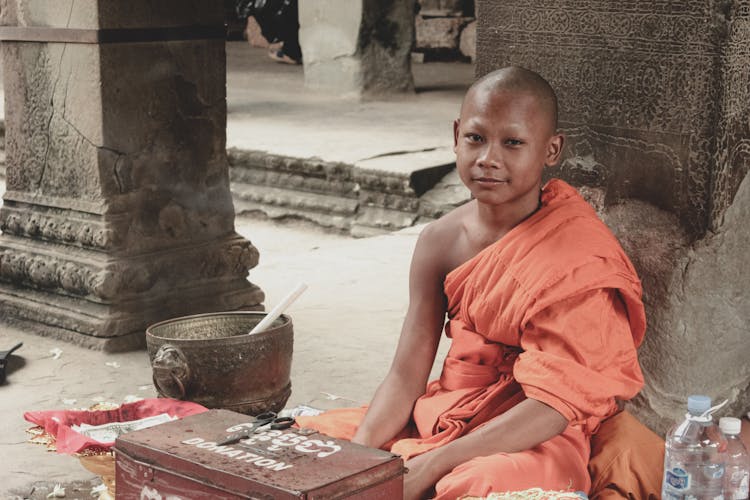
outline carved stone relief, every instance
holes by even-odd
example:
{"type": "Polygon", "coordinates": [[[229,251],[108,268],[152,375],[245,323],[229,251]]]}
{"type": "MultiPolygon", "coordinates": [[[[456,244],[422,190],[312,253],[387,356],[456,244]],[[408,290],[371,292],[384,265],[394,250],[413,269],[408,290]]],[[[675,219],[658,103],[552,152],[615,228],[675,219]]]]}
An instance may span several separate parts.
{"type": "MultiPolygon", "coordinates": [[[[35,323],[34,330],[49,331],[70,340],[80,333],[90,345],[111,350],[143,345],[145,328],[154,322],[181,315],[224,310],[262,308],[263,292],[246,280],[248,269],[258,264],[258,250],[234,232],[234,214],[229,187],[225,143],[226,104],[224,43],[222,39],[125,43],[71,43],[3,42],[2,47],[6,92],[7,186],[0,218],[0,314],[4,318],[35,323]]],[[[157,3],[140,0],[128,3],[128,17],[114,1],[98,2],[98,21],[84,3],[67,3],[67,20],[79,20],[86,29],[105,27],[123,28],[122,19],[128,19],[129,27],[189,25],[222,21],[221,6],[191,1],[192,8],[175,0],[157,3]]],[[[66,27],[65,20],[33,1],[16,0],[1,14],[4,24],[33,24],[35,19],[50,19],[44,25],[66,27]]]]}
{"type": "Polygon", "coordinates": [[[746,220],[750,169],[750,0],[561,1],[539,0],[518,4],[478,1],[478,75],[509,64],[525,66],[547,78],[559,94],[562,126],[569,138],[561,168],[554,172],[586,190],[602,190],[603,207],[599,210],[628,252],[642,279],[649,326],[640,357],[647,385],[631,406],[645,422],[660,433],[682,411],[688,394],[703,392],[719,400],[728,398],[730,414],[740,415],[749,410],[746,325],[750,319],[750,305],[741,291],[747,288],[748,258],[746,220]]]}
{"type": "MultiPolygon", "coordinates": [[[[586,126],[599,133],[620,137],[632,137],[658,147],[671,149],[670,157],[679,158],[680,163],[671,167],[672,189],[658,205],[671,206],[692,236],[699,237],[708,226],[712,161],[715,157],[714,144],[721,92],[716,70],[721,60],[725,18],[717,3],[706,1],[677,2],[670,0],[619,2],[534,1],[522,7],[504,2],[480,2],[478,46],[484,49],[484,56],[478,59],[478,75],[514,63],[533,69],[549,80],[558,93],[562,123],[567,127],[586,126]]],[[[649,191],[649,184],[658,180],[640,172],[632,181],[635,193],[649,191]]],[[[642,161],[636,149],[619,164],[635,165],[642,161]]]]}

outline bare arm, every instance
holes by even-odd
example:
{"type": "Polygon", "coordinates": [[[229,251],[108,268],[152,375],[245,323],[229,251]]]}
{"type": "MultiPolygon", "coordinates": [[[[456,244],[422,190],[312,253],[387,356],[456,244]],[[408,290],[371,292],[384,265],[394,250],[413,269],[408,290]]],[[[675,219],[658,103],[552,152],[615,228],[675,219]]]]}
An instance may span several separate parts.
{"type": "Polygon", "coordinates": [[[533,399],[527,399],[492,420],[477,430],[441,447],[407,461],[406,465],[409,470],[405,483],[405,499],[420,498],[440,479],[458,465],[479,456],[486,456],[504,452],[510,453],[526,450],[554,437],[564,431],[568,423],[566,418],[550,406],[533,399]]]}
{"type": "Polygon", "coordinates": [[[388,373],[376,392],[365,418],[351,441],[373,447],[379,447],[392,438],[408,424],[415,401],[424,393],[431,368],[434,361],[444,322],[446,305],[443,288],[442,256],[446,249],[434,226],[428,226],[419,236],[412,260],[409,279],[409,294],[410,300],[394,359],[388,373]]]}

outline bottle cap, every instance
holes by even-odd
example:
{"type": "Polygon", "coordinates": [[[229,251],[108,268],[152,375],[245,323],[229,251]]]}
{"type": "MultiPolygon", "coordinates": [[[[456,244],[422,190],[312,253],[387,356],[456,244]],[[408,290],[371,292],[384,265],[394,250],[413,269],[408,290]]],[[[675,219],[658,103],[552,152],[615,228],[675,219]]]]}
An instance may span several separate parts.
{"type": "Polygon", "coordinates": [[[721,430],[724,434],[733,435],[738,435],[741,431],[741,420],[737,418],[729,417],[722,417],[719,421],[719,426],[721,430]]]}
{"type": "Polygon", "coordinates": [[[707,396],[703,395],[692,395],[688,397],[688,401],[687,405],[689,413],[693,415],[700,415],[702,414],[711,408],[711,398],[707,396]]]}

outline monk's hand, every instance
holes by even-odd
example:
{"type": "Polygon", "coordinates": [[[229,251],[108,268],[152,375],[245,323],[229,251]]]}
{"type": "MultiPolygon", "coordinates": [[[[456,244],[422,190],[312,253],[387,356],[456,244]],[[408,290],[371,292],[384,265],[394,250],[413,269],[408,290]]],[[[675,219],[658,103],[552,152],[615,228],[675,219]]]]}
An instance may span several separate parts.
{"type": "Polygon", "coordinates": [[[434,485],[440,478],[430,463],[430,452],[413,458],[406,461],[405,466],[408,470],[404,478],[404,500],[421,500],[434,497],[434,485]]]}

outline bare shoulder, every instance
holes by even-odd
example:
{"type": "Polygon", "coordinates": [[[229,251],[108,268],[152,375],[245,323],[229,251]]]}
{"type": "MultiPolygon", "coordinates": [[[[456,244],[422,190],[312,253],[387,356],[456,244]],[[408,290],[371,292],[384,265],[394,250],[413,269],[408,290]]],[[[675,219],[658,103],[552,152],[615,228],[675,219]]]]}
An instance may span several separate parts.
{"type": "Polygon", "coordinates": [[[467,207],[468,203],[457,208],[440,218],[428,224],[424,229],[420,235],[420,240],[425,243],[440,245],[449,245],[457,240],[464,231],[467,207]]]}
{"type": "Polygon", "coordinates": [[[434,264],[434,269],[442,275],[445,275],[455,267],[457,261],[461,260],[460,253],[465,244],[466,222],[472,201],[453,210],[439,219],[428,224],[420,234],[415,251],[415,259],[428,259],[434,264]]]}

